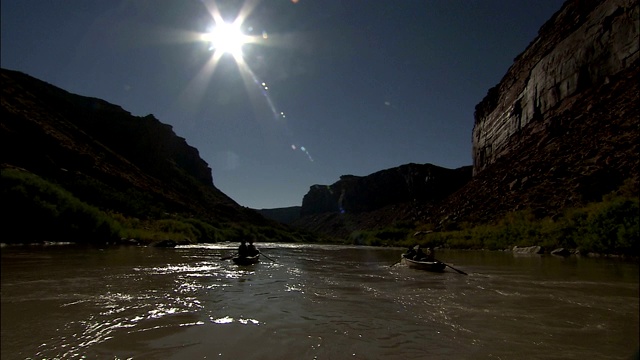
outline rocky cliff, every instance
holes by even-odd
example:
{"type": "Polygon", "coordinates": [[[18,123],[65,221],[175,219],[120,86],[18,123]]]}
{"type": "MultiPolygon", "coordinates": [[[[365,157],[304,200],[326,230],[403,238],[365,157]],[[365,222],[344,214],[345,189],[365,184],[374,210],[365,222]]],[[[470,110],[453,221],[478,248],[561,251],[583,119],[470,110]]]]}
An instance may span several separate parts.
{"type": "Polygon", "coordinates": [[[548,127],[562,127],[564,124],[552,124],[555,113],[574,97],[585,91],[608,83],[624,70],[637,66],[639,41],[638,0],[612,0],[600,1],[572,0],[566,2],[560,11],[541,27],[539,35],[515,61],[499,84],[490,90],[487,95],[476,107],[473,134],[473,156],[474,174],[477,174],[509,151],[511,143],[520,141],[521,132],[532,121],[545,121],[548,127]]]}
{"type": "Polygon", "coordinates": [[[424,220],[444,225],[463,222],[472,223],[484,223],[499,219],[509,212],[520,210],[530,210],[539,218],[548,216],[553,218],[567,208],[583,206],[588,203],[602,200],[604,195],[617,190],[626,182],[637,195],[640,166],[640,137],[638,101],[640,72],[637,66],[622,71],[605,84],[587,89],[574,97],[546,117],[530,123],[518,134],[518,140],[510,143],[507,151],[490,165],[474,176],[467,185],[447,199],[438,210],[441,216],[424,220]]]}
{"type": "Polygon", "coordinates": [[[539,34],[516,59],[503,78],[476,107],[473,135],[473,177],[456,191],[449,192],[439,201],[406,201],[413,198],[400,191],[394,194],[398,202],[375,200],[383,188],[370,183],[366,188],[379,190],[368,193],[374,200],[356,195],[348,201],[340,200],[343,188],[362,182],[359,178],[345,179],[336,186],[312,188],[305,198],[308,204],[302,212],[307,215],[294,224],[304,228],[345,237],[357,230],[382,228],[394,223],[409,223],[415,226],[429,225],[436,230],[492,222],[513,211],[528,210],[538,218],[554,218],[568,208],[602,200],[603,196],[613,191],[638,191],[640,136],[638,101],[640,73],[640,62],[638,58],[638,1],[622,0],[589,1],[581,0],[568,0],[558,12],[540,28],[539,34]],[[371,202],[389,205],[376,208],[371,202]],[[341,206],[352,211],[341,214],[341,206]],[[353,204],[355,199],[363,204],[353,204]]]}

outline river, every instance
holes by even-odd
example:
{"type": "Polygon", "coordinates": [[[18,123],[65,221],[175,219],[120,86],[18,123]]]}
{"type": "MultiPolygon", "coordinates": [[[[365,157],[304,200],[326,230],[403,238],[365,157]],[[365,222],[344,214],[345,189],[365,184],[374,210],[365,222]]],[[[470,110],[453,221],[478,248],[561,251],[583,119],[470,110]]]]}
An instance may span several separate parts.
{"type": "Polygon", "coordinates": [[[639,263],[618,260],[537,255],[515,255],[507,252],[439,251],[436,257],[470,275],[459,274],[449,268],[442,274],[410,269],[395,263],[403,249],[347,246],[284,244],[258,244],[267,258],[250,267],[238,267],[219,258],[233,252],[236,244],[211,244],[173,248],[132,247],[92,248],[73,246],[4,246],[1,251],[1,359],[450,359],[631,359],[639,347],[639,263]]]}

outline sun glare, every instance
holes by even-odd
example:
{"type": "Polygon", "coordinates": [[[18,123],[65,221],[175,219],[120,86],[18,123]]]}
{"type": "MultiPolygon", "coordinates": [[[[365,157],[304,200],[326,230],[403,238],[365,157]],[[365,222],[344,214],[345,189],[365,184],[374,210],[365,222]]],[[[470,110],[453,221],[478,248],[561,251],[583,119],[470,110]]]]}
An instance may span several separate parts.
{"type": "Polygon", "coordinates": [[[232,55],[236,58],[242,58],[242,46],[248,42],[248,37],[243,34],[239,26],[234,24],[222,23],[217,25],[209,32],[203,35],[203,40],[210,43],[210,49],[223,54],[228,53],[232,55]]]}

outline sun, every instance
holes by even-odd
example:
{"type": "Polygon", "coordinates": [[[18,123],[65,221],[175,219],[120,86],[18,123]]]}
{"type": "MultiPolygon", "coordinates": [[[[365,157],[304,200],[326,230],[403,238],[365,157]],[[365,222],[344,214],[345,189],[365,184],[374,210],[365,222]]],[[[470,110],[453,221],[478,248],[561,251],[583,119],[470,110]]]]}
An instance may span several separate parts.
{"type": "Polygon", "coordinates": [[[213,50],[221,55],[229,53],[236,59],[242,58],[242,46],[249,41],[249,37],[243,34],[240,27],[233,23],[231,24],[222,22],[224,23],[217,24],[208,32],[202,35],[202,40],[210,43],[210,50],[213,50]]]}

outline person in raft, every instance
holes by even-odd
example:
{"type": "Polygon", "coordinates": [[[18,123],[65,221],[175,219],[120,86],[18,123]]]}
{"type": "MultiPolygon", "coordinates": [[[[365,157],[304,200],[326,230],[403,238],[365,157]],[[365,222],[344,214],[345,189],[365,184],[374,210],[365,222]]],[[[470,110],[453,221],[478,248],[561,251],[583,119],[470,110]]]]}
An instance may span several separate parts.
{"type": "Polygon", "coordinates": [[[416,261],[434,261],[435,253],[435,251],[431,248],[430,247],[426,248],[426,251],[423,251],[420,245],[416,245],[409,251],[405,257],[412,259],[416,261]]]}
{"type": "Polygon", "coordinates": [[[435,250],[429,247],[426,250],[425,255],[425,259],[422,261],[428,261],[432,262],[435,261],[435,250]]]}
{"type": "Polygon", "coordinates": [[[246,243],[246,240],[242,239],[244,240],[241,240],[241,244],[238,249],[238,256],[242,258],[249,256],[249,249],[246,243]]]}
{"type": "Polygon", "coordinates": [[[416,254],[416,246],[412,247],[409,247],[406,253],[402,255],[405,257],[405,258],[413,260],[415,258],[416,254]]]}
{"type": "Polygon", "coordinates": [[[254,239],[255,237],[249,240],[248,251],[248,256],[255,256],[259,254],[260,252],[256,247],[254,244],[254,239]]]}

